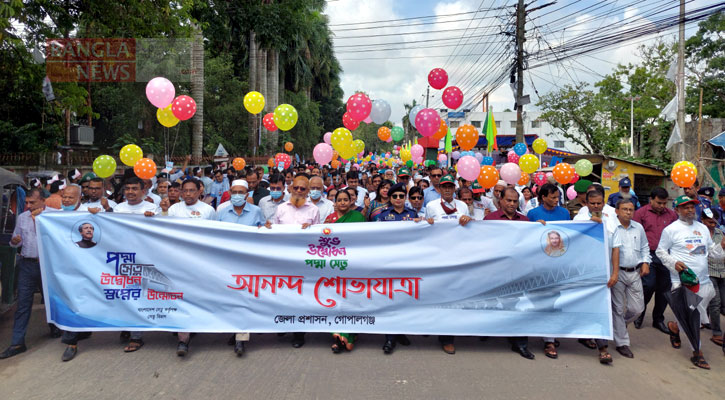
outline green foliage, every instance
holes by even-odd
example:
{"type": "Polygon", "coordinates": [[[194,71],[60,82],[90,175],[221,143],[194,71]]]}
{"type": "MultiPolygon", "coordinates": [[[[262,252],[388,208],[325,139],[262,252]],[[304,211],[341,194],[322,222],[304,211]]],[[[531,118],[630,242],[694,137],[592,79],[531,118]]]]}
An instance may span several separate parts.
{"type": "Polygon", "coordinates": [[[373,123],[369,124],[362,122],[359,126],[353,133],[354,139],[360,139],[364,141],[365,145],[365,153],[373,152],[377,154],[383,152],[392,151],[393,147],[393,142],[387,143],[380,140],[377,135],[378,129],[382,126],[386,126],[391,129],[393,125],[390,121],[387,121],[381,125],[373,123]]]}
{"type": "Polygon", "coordinates": [[[721,12],[713,15],[699,24],[699,28],[696,34],[688,39],[686,43],[686,52],[691,65],[690,69],[695,75],[690,77],[686,100],[688,113],[698,116],[700,86],[703,90],[703,102],[702,111],[703,115],[713,118],[725,118],[725,34],[725,13],[721,12]]]}

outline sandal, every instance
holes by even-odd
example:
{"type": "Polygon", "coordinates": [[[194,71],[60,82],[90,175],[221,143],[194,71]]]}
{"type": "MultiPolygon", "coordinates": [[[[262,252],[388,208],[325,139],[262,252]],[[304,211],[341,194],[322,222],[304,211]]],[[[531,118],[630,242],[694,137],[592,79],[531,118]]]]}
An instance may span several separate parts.
{"type": "Polygon", "coordinates": [[[594,340],[590,339],[578,339],[578,343],[579,343],[586,347],[590,349],[595,349],[598,347],[597,346],[594,340]]]}
{"type": "Polygon", "coordinates": [[[131,339],[128,344],[124,349],[124,352],[128,353],[137,351],[138,350],[144,345],[144,343],[142,339],[131,339]]]}
{"type": "Polygon", "coordinates": [[[681,340],[679,334],[679,329],[677,325],[677,324],[672,321],[667,322],[667,326],[671,333],[670,334],[670,341],[673,348],[677,349],[681,348],[681,340]]]}
{"type": "Polygon", "coordinates": [[[609,354],[605,349],[602,353],[601,351],[599,355],[599,360],[601,364],[611,364],[613,361],[611,354],[609,354]]]}
{"type": "Polygon", "coordinates": [[[710,367],[702,355],[695,355],[689,359],[691,360],[691,361],[696,367],[708,370],[710,370],[710,367]]]}
{"type": "Polygon", "coordinates": [[[558,355],[555,344],[554,342],[545,342],[544,352],[546,356],[552,359],[557,359],[558,355]]]}
{"type": "Polygon", "coordinates": [[[723,340],[722,336],[714,336],[710,338],[710,341],[717,345],[717,346],[723,346],[723,340]]]}

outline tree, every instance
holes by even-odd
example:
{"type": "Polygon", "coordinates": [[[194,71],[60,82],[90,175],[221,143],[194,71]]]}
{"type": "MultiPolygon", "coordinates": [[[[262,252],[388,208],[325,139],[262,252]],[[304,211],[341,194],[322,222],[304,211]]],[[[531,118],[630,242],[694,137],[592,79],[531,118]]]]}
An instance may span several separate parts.
{"type": "Polygon", "coordinates": [[[700,22],[698,32],[686,41],[687,56],[691,64],[690,71],[695,72],[689,82],[686,100],[688,113],[698,115],[700,87],[703,89],[703,100],[702,113],[713,118],[725,118],[725,34],[725,13],[721,12],[712,15],[706,20],[700,22]]]}

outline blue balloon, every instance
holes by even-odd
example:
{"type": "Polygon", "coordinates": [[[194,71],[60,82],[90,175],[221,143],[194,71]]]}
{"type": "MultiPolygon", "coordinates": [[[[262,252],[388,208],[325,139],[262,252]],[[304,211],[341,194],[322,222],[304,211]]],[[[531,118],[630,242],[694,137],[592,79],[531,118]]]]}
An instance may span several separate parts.
{"type": "Polygon", "coordinates": [[[517,143],[514,147],[513,149],[516,155],[517,154],[519,156],[523,156],[525,153],[526,155],[527,147],[524,143],[517,143]]]}
{"type": "Polygon", "coordinates": [[[489,156],[484,156],[482,161],[481,164],[485,166],[486,165],[493,165],[493,158],[489,156]]]}

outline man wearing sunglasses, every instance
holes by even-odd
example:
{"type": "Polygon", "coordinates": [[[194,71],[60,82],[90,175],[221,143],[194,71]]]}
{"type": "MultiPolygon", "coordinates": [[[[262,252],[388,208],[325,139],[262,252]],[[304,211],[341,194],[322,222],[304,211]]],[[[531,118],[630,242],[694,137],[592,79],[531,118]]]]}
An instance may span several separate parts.
{"type": "Polygon", "coordinates": [[[438,167],[434,167],[430,172],[430,180],[431,186],[424,190],[424,202],[427,208],[428,203],[441,197],[441,191],[440,182],[443,175],[442,169],[438,167]]]}

